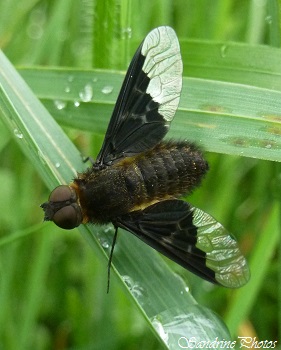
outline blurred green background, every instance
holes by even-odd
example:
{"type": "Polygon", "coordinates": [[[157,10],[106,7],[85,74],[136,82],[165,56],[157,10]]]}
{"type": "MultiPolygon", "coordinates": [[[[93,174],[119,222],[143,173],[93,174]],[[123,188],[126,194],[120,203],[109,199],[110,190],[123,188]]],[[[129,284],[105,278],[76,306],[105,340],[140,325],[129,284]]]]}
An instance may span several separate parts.
{"type": "MultiPolygon", "coordinates": [[[[77,230],[68,232],[42,222],[43,214],[39,205],[47,199],[49,192],[30,161],[23,155],[16,141],[20,135],[12,134],[1,123],[0,132],[0,176],[1,190],[0,213],[0,349],[163,349],[164,345],[155,337],[144,317],[129,299],[116,278],[112,278],[110,294],[106,294],[107,267],[105,260],[99,260],[77,230]]],[[[26,67],[44,66],[48,77],[50,67],[66,67],[70,70],[95,68],[125,70],[133,52],[149,30],[160,25],[170,25],[175,29],[182,43],[195,44],[198,50],[204,50],[206,44],[219,43],[224,55],[228,43],[233,42],[238,51],[240,43],[248,44],[241,51],[251,50],[251,44],[280,48],[280,1],[220,0],[129,1],[73,0],[42,1],[36,0],[0,1],[0,47],[23,76],[27,75],[26,67]]],[[[203,140],[211,170],[201,187],[191,197],[189,201],[213,215],[235,235],[243,252],[251,262],[253,283],[237,292],[213,286],[192,276],[175,264],[168,262],[173,270],[186,280],[196,301],[220,314],[236,340],[238,336],[248,336],[262,340],[277,340],[280,333],[280,249],[278,243],[280,220],[280,163],[257,159],[208,152],[207,140],[203,140]]],[[[79,119],[76,128],[70,128],[67,122],[60,121],[65,131],[84,155],[97,155],[109,116],[105,115],[104,126],[96,125],[95,134],[79,130],[79,119]]],[[[185,65],[185,76],[216,79],[216,75],[209,77],[203,61],[201,70],[185,65]]],[[[41,70],[35,71],[32,83],[40,85],[41,70]]],[[[60,96],[56,95],[51,112],[60,109],[60,96]]],[[[243,84],[256,85],[250,74],[243,84]]],[[[231,68],[222,79],[227,82],[232,73],[231,68]]],[[[233,68],[248,72],[242,64],[233,68]]],[[[281,86],[276,84],[272,89],[281,92],[281,86]]],[[[272,80],[281,75],[280,71],[272,75],[272,80]]],[[[220,65],[217,66],[217,80],[220,75],[220,65]]],[[[43,100],[48,108],[50,102],[43,100]]]]}

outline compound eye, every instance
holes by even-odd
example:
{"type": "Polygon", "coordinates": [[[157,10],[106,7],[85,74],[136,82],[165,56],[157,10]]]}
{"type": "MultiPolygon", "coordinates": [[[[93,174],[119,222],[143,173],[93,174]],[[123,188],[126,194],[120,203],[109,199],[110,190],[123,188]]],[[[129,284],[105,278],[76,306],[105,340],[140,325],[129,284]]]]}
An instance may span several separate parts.
{"type": "Polygon", "coordinates": [[[80,210],[76,204],[72,204],[64,207],[60,209],[54,214],[53,219],[52,219],[55,224],[61,228],[66,229],[72,229],[80,225],[81,223],[81,215],[80,210]]]}
{"type": "Polygon", "coordinates": [[[56,202],[68,201],[73,200],[76,196],[75,191],[70,188],[69,186],[65,185],[61,185],[57,187],[51,192],[51,193],[49,197],[49,201],[56,202]]]}
{"type": "Polygon", "coordinates": [[[66,229],[72,229],[78,226],[82,223],[82,214],[81,209],[78,203],[78,200],[76,192],[72,187],[66,185],[62,185],[55,188],[52,192],[49,197],[49,202],[44,203],[40,206],[44,209],[45,215],[44,220],[48,221],[52,221],[61,228],[66,229]]]}

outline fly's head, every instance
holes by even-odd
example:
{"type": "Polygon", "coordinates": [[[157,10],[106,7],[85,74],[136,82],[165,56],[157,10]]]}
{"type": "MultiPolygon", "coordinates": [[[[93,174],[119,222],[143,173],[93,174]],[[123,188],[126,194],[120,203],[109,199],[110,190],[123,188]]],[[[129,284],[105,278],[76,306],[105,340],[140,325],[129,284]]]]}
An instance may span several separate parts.
{"type": "Polygon", "coordinates": [[[52,221],[59,227],[65,229],[72,229],[78,226],[82,223],[83,217],[77,193],[73,187],[65,185],[60,185],[53,190],[50,195],[48,202],[43,203],[40,208],[43,208],[45,214],[44,221],[52,221]]]}

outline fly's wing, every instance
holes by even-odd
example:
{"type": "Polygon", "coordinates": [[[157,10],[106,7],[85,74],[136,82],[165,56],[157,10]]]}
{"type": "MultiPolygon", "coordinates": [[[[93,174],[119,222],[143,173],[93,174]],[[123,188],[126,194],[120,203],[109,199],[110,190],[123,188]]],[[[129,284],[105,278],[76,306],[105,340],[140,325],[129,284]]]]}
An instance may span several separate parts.
{"type": "Polygon", "coordinates": [[[167,200],[150,206],[141,211],[132,212],[121,217],[116,223],[116,225],[129,231],[149,245],[164,255],[202,278],[229,288],[237,288],[243,286],[249,279],[250,274],[246,261],[233,237],[227,232],[225,228],[212,217],[198,208],[193,207],[189,204],[180,200],[167,200]]]}
{"type": "Polygon", "coordinates": [[[97,166],[106,165],[110,165],[115,161],[123,157],[135,155],[151,148],[159,142],[164,137],[168,130],[177,108],[178,107],[182,85],[182,63],[179,44],[177,37],[173,29],[169,27],[158,27],[149,33],[137,50],[128,69],[109,124],[102,147],[96,161],[97,166]]]}

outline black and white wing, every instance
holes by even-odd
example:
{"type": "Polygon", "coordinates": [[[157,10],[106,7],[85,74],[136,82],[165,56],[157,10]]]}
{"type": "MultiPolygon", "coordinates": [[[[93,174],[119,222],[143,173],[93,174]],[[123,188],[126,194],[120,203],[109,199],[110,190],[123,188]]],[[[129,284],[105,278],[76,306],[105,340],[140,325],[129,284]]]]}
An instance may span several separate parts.
{"type": "Polygon", "coordinates": [[[116,226],[124,228],[161,253],[190,271],[202,278],[229,288],[238,288],[246,284],[249,279],[250,275],[246,260],[242,254],[235,239],[229,234],[225,228],[210,215],[195,207],[181,200],[166,200],[152,205],[144,209],[126,214],[119,218],[115,223],[116,226]]]}
{"type": "Polygon", "coordinates": [[[153,147],[164,137],[175,114],[179,103],[182,84],[182,62],[179,44],[176,34],[172,28],[168,27],[158,27],[150,32],[146,37],[137,50],[128,69],[109,124],[102,147],[96,161],[96,166],[110,165],[115,161],[123,157],[127,157],[140,153],[153,147]]]}

